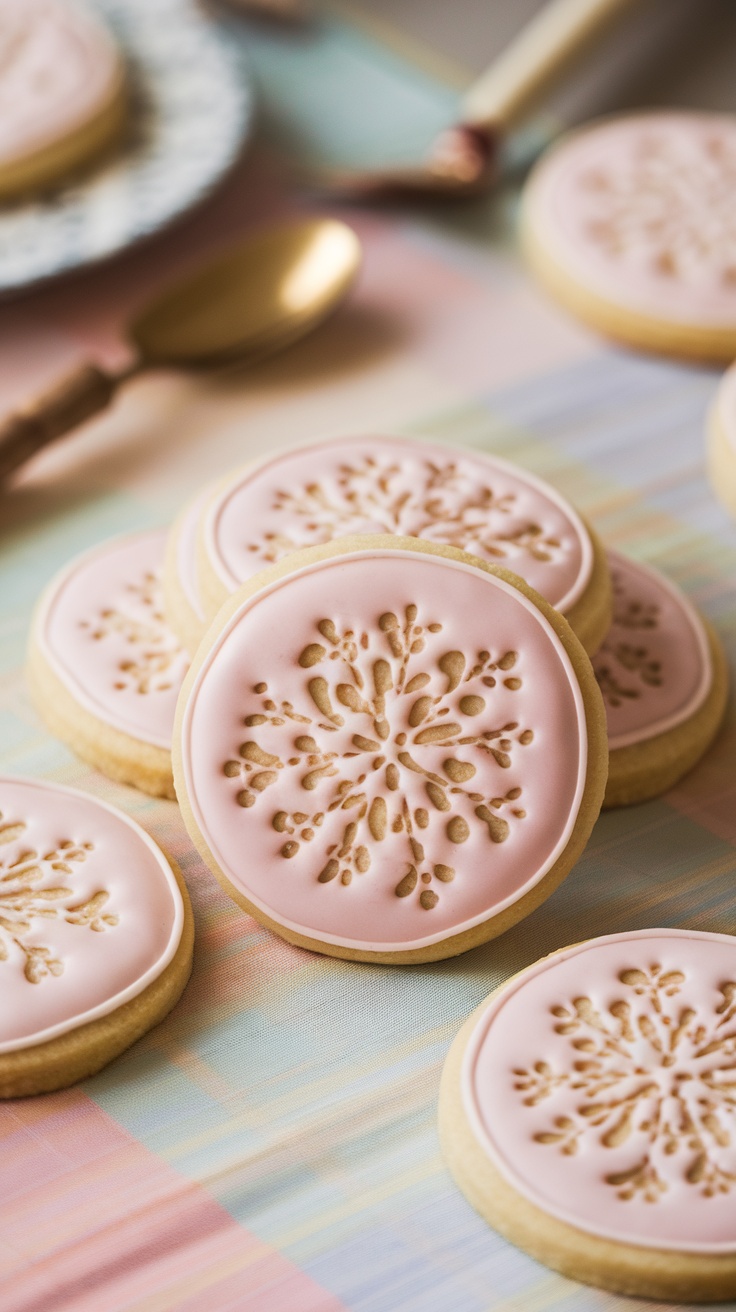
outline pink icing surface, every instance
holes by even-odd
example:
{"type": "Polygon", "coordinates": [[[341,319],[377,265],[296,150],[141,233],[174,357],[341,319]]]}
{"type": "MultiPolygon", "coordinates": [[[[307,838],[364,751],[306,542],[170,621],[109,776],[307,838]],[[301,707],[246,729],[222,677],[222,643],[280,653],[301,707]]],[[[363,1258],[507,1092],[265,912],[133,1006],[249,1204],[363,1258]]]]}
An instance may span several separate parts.
{"type": "Polygon", "coordinates": [[[204,493],[190,504],[180,523],[177,542],[177,566],[179,582],[190,608],[200,621],[204,622],[205,618],[200,598],[197,574],[197,534],[199,519],[208,494],[204,493]]]}
{"type": "Polygon", "coordinates": [[[696,113],[670,113],[634,115],[606,121],[575,134],[544,161],[534,183],[534,227],[539,239],[556,263],[581,283],[617,305],[668,320],[697,325],[736,326],[736,216],[732,202],[736,177],[736,117],[696,113]]]}
{"type": "Polygon", "coordinates": [[[498,458],[410,439],[366,437],[341,439],[287,452],[264,464],[244,471],[208,508],[204,521],[204,544],[216,572],[230,591],[268,564],[299,548],[351,534],[394,533],[453,545],[517,572],[560,610],[568,610],[586,589],[593,563],[590,537],[573,509],[550,487],[498,458]]]}
{"type": "Polygon", "coordinates": [[[121,813],[79,792],[38,781],[6,777],[0,779],[0,1052],[14,1051],[46,1040],[106,1014],[138,994],[163,972],[179,945],[183,925],[183,904],[177,884],[163,855],[144,831],[121,813]]]}
{"type": "Polygon", "coordinates": [[[223,872],[248,899],[285,927],[337,944],[370,950],[411,948],[443,940],[512,904],[541,878],[565,846],[578,811],[587,769],[587,739],[582,698],[567,656],[548,622],[517,590],[471,566],[402,549],[350,553],[307,566],[245,601],[208,654],[186,702],[181,733],[186,789],[198,825],[223,872]],[[375,832],[383,809],[384,835],[375,832]]]}
{"type": "Polygon", "coordinates": [[[720,425],[732,450],[736,453],[736,367],[731,366],[724,375],[721,381],[717,395],[716,408],[717,417],[720,425]]]}
{"type": "Polygon", "coordinates": [[[170,749],[177,696],[188,665],[188,657],[164,621],[159,577],[166,537],[165,532],[156,530],[114,540],[76,559],[52,584],[42,603],[37,631],[41,648],[57,676],[80,703],[102,721],[142,741],[170,749]]]}
{"type": "Polygon", "coordinates": [[[0,0],[0,165],[50,144],[92,117],[107,101],[119,72],[119,60],[114,44],[100,24],[90,15],[71,4],[55,0],[0,0]]]}
{"type": "Polygon", "coordinates": [[[606,708],[610,750],[651,739],[690,718],[704,702],[712,684],[712,665],[706,635],[696,611],[684,595],[661,574],[612,551],[608,552],[614,595],[614,620],[604,643],[592,660],[606,708]]]}
{"type": "Polygon", "coordinates": [[[674,930],[646,930],[596,939],[536,964],[493,1000],[479,1019],[464,1057],[462,1099],[478,1142],[516,1189],[543,1210],[593,1234],[631,1244],[703,1252],[733,1251],[736,1246],[736,1102],[733,1089],[736,1025],[736,941],[730,936],[674,930]]]}

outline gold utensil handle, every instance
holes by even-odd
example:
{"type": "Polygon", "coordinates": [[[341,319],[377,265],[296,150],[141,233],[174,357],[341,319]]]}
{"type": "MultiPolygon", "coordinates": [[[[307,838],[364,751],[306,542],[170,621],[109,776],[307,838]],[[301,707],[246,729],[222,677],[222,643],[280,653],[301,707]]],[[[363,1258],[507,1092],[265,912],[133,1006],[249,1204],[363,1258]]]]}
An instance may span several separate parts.
{"type": "Polygon", "coordinates": [[[635,0],[552,0],[527,24],[489,69],[471,88],[464,100],[462,121],[471,126],[506,129],[516,123],[534,103],[596,38],[607,24],[617,18],[635,0]]]}
{"type": "Polygon", "coordinates": [[[0,421],[0,481],[17,469],[34,454],[59,437],[67,433],[92,416],[108,406],[120,380],[92,364],[84,364],[77,367],[32,401],[0,421]]]}

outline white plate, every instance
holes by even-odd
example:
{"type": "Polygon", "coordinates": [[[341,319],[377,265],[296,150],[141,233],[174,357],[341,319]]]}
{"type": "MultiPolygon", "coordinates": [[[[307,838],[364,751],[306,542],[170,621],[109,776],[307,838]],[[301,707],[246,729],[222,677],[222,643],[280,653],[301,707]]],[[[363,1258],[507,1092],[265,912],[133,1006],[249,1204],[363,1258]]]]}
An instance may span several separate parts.
{"type": "Polygon", "coordinates": [[[240,50],[233,47],[214,23],[200,14],[189,0],[94,0],[93,6],[120,41],[129,64],[132,89],[129,131],[125,142],[110,160],[90,169],[72,185],[57,186],[42,195],[0,208],[0,297],[56,276],[105,259],[158,230],[204,199],[238,157],[252,124],[252,95],[240,50]]]}

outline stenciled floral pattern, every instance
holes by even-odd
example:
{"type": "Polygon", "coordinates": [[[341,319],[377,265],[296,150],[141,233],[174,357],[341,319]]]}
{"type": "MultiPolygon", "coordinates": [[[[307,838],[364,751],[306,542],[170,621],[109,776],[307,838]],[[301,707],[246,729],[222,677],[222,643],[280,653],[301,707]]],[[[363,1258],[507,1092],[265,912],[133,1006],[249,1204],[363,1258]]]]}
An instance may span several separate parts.
{"type": "MultiPolygon", "coordinates": [[[[100,890],[86,901],[69,904],[74,895],[72,888],[61,884],[48,885],[47,881],[64,876],[73,878],[75,868],[84,862],[93,849],[92,843],[77,844],[67,839],[58,848],[42,853],[30,848],[19,852],[6,861],[0,858],[0,962],[8,960],[11,943],[20,950],[25,960],[24,971],[28,983],[37,984],[45,977],[62,975],[65,966],[52,947],[30,942],[28,938],[37,922],[63,919],[67,923],[99,932],[118,924],[118,915],[104,911],[110,896],[105,890],[100,890]]],[[[0,846],[6,846],[21,839],[27,828],[25,822],[8,820],[0,814],[0,846]]]]}
{"type": "Polygon", "coordinates": [[[731,199],[736,181],[736,150],[730,136],[714,128],[696,149],[671,131],[660,132],[655,125],[642,133],[625,168],[606,166],[605,160],[581,174],[580,185],[590,204],[586,228],[589,239],[612,259],[645,258],[650,269],[665,279],[694,280],[730,285],[736,284],[736,220],[731,199]]]}
{"type": "Polygon", "coordinates": [[[605,702],[614,709],[621,706],[623,702],[640,699],[644,687],[661,687],[664,676],[661,660],[652,656],[646,642],[645,633],[658,630],[660,620],[660,606],[638,599],[627,592],[620,572],[614,567],[611,572],[614,603],[614,612],[611,630],[593,659],[594,672],[605,702]]]}
{"type": "Polygon", "coordinates": [[[313,641],[295,653],[300,701],[278,699],[264,680],[252,688],[258,700],[247,709],[243,723],[253,733],[239,747],[239,758],[223,762],[224,775],[235,782],[237,802],[244,808],[271,806],[270,823],[283,840],[279,850],[283,860],[307,860],[318,882],[346,886],[369,871],[376,848],[387,844],[395,855],[396,897],[416,895],[422,908],[430,911],[439,901],[438,887],[453,882],[456,867],[436,857],[438,826],[451,844],[460,845],[469,838],[472,825],[480,826],[490,844],[503,843],[525,816],[520,785],[502,786],[502,777],[533,738],[532,727],[493,714],[494,697],[501,688],[515,694],[522,686],[516,651],[481,651],[471,655],[447,648],[430,659],[425,653],[430,639],[442,631],[441,623],[422,623],[415,605],[408,605],[401,617],[392,612],[381,613],[372,632],[341,629],[328,617],[316,622],[313,641]],[[319,834],[327,816],[339,810],[345,818],[339,841],[325,844],[319,834]],[[294,726],[288,753],[274,747],[274,730],[294,726]],[[410,806],[405,785],[420,778],[425,804],[410,806]],[[473,783],[480,766],[485,780],[498,773],[498,788],[491,792],[473,783]]]}
{"type": "Polygon", "coordinates": [[[469,478],[455,460],[422,460],[422,471],[409,488],[400,461],[369,456],[339,464],[333,489],[314,480],[296,492],[278,491],[271,509],[284,516],[284,530],[265,533],[261,539],[248,543],[248,550],[270,564],[300,548],[367,531],[426,538],[496,560],[527,557],[539,562],[557,562],[566,550],[559,538],[547,533],[541,525],[531,520],[520,525],[503,522],[516,512],[516,493],[497,493],[476,476],[469,478]]]}
{"type": "Polygon", "coordinates": [[[94,621],[80,620],[81,627],[88,631],[91,639],[100,641],[115,633],[131,646],[131,656],[118,663],[115,690],[129,689],[143,695],[169,691],[179,685],[187,665],[187,657],[165,619],[161,581],[156,573],[146,572],[139,582],[129,584],[127,590],[129,605],[103,609],[94,621]]]}
{"type": "Polygon", "coordinates": [[[730,1192],[736,1185],[736,1175],[723,1160],[723,1151],[736,1142],[736,981],[723,982],[711,1014],[705,1015],[687,1002],[687,978],[684,972],[654,964],[646,969],[633,966],[620,972],[621,995],[603,1012],[587,996],[578,996],[551,1009],[554,1032],[568,1042],[576,1055],[571,1069],[556,1070],[552,1057],[514,1071],[515,1085],[527,1107],[535,1107],[561,1090],[574,1092],[576,1105],[571,1114],[551,1116],[548,1128],[533,1135],[536,1142],[567,1157],[576,1155],[590,1135],[612,1154],[612,1164],[604,1179],[622,1202],[638,1198],[656,1204],[669,1188],[661,1172],[662,1156],[681,1161],[682,1180],[706,1197],[730,1192]],[[616,1152],[625,1151],[628,1164],[616,1165],[616,1152]],[[631,1149],[635,1141],[642,1150],[631,1165],[631,1149]]]}

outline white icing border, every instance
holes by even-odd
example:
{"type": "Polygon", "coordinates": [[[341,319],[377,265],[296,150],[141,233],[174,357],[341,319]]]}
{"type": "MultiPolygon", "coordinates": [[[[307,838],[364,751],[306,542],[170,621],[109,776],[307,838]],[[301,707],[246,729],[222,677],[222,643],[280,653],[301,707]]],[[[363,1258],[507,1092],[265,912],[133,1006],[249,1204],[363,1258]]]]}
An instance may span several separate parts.
{"type": "MultiPolygon", "coordinates": [[[[702,669],[700,683],[688,702],[680,709],[638,730],[632,730],[609,738],[609,751],[614,751],[652,739],[671,730],[693,717],[706,700],[713,686],[713,665],[707,635],[698,613],[685,593],[673,582],[654,567],[607,548],[607,555],[612,566],[619,560],[650,577],[661,590],[670,596],[684,614],[694,636],[701,660],[702,669]]],[[[592,658],[595,665],[596,655],[592,658]]]]}
{"type": "Polygon", "coordinates": [[[52,646],[46,630],[53,608],[60,600],[66,584],[79,570],[100,557],[114,553],[117,548],[128,545],[141,538],[163,535],[160,566],[163,567],[166,529],[156,528],[118,535],[77,555],[50,580],[40,599],[34,621],[33,636],[46,662],[71,696],[98,721],[117,730],[132,739],[171,752],[171,737],[165,738],[132,725],[105,705],[95,700],[81,681],[77,681],[73,674],[61,660],[52,646]]]}
{"type": "Polygon", "coordinates": [[[451,446],[403,436],[354,434],[293,447],[275,456],[250,464],[236,473],[228,482],[226,487],[215,494],[205,510],[201,526],[201,534],[208,560],[220,580],[230,593],[236,591],[243,581],[236,578],[226,566],[219,549],[219,528],[220,518],[231,498],[263,471],[288,462],[294,457],[338,447],[378,442],[394,445],[420,458],[423,451],[439,456],[477,461],[480,466],[496,467],[521,483],[525,483],[554,506],[566,517],[577,537],[581,551],[581,566],[575,583],[558,601],[546,600],[563,614],[570,610],[583,594],[590,581],[593,567],[593,547],[589,533],[574,507],[553,487],[521,467],[493,454],[462,446],[451,446]]]}
{"type": "Polygon", "coordinates": [[[535,1195],[529,1187],[515,1172],[512,1164],[504,1158],[501,1151],[488,1135],[479,1109],[475,1086],[475,1065],[493,1020],[508,999],[524,987],[527,981],[562,961],[612,943],[655,938],[687,938],[699,940],[717,940],[731,945],[736,961],[736,939],[730,935],[674,928],[639,930],[597,937],[571,946],[541,959],[501,986],[501,992],[489,1002],[477,1021],[463,1055],[460,1085],[462,1107],[478,1146],[515,1191],[544,1213],[593,1236],[645,1249],[700,1253],[735,1253],[736,1241],[688,1246],[679,1240],[645,1239],[634,1233],[618,1231],[614,1226],[610,1230],[586,1223],[585,1217],[572,1213],[565,1208],[551,1206],[548,1199],[535,1195]]]}
{"type": "Polygon", "coordinates": [[[345,948],[373,952],[404,952],[429,946],[449,939],[493,918],[517,902],[543,879],[567,846],[577,819],[587,780],[588,754],[587,720],[582,692],[569,657],[561,641],[546,618],[523,593],[497,576],[478,569],[476,565],[427,552],[380,548],[381,558],[397,557],[403,559],[433,560],[436,564],[481,577],[510,595],[535,618],[556,652],[571,689],[577,712],[578,738],[578,774],[573,805],[557,844],[540,869],[512,894],[470,919],[433,934],[409,941],[386,941],[379,943],[345,938],[289,920],[270,907],[249,889],[238,875],[231,870],[210,833],[199,806],[192,777],[192,724],[197,695],[219,651],[246,614],[262,599],[289,585],[301,575],[367,558],[368,550],[341,553],[309,564],[284,576],[246,599],[230,619],[208,651],[192,685],[183,712],[181,727],[182,764],[187,798],[198,828],[218,866],[234,886],[254,905],[273,921],[299,935],[345,948]]]}
{"type": "Polygon", "coordinates": [[[30,777],[0,774],[0,791],[4,784],[28,786],[39,790],[67,794],[86,803],[93,809],[97,807],[109,813],[132,830],[156,859],[171,893],[174,904],[174,917],[169,943],[160,958],[135,982],[103,1002],[83,1013],[20,1039],[0,1041],[0,1054],[35,1047],[111,1013],[140,994],[161,975],[173,959],[181,942],[184,925],[184,903],[180,889],[167,858],[147,832],[133,819],[113,806],[80,790],[46,780],[41,780],[30,777]]]}
{"type": "Polygon", "coordinates": [[[199,592],[196,565],[198,523],[209,494],[204,490],[190,502],[181,515],[176,526],[175,558],[177,579],[186,602],[198,621],[205,623],[205,617],[199,592]],[[193,564],[193,572],[187,567],[193,564]]]}

